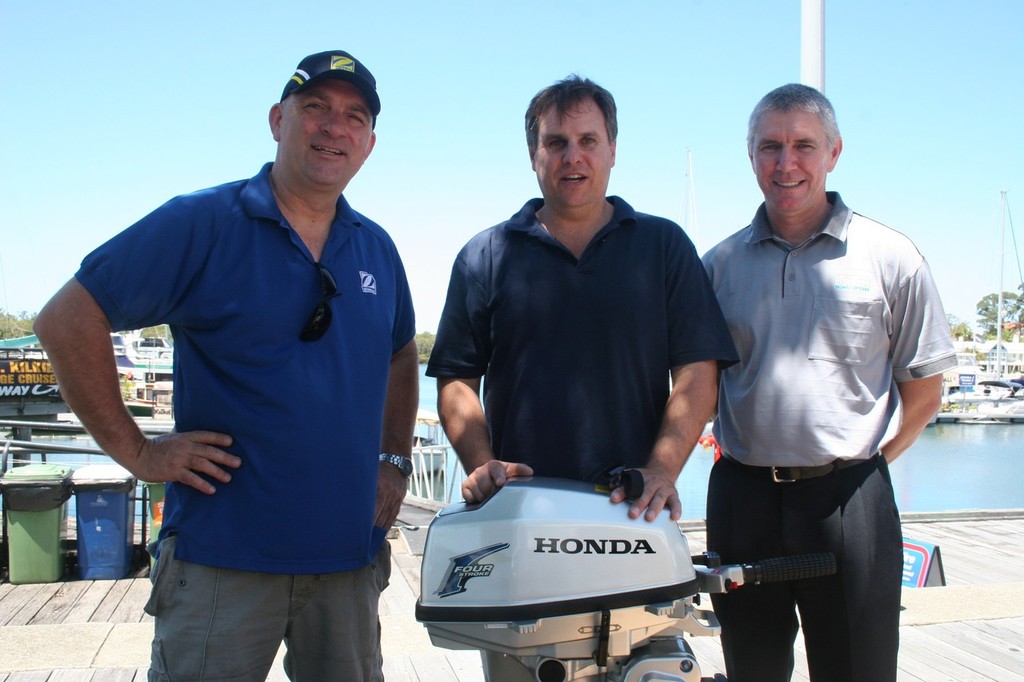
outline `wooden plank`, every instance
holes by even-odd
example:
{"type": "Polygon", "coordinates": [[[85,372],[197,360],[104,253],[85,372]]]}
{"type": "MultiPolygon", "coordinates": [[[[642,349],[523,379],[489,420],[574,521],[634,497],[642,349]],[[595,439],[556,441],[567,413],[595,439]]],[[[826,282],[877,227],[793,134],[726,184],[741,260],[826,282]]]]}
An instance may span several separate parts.
{"type": "Polygon", "coordinates": [[[127,589],[117,606],[109,617],[108,622],[117,623],[134,623],[152,621],[152,617],[145,613],[144,607],[148,600],[151,592],[151,582],[147,579],[133,579],[118,582],[127,583],[127,589]]]}
{"type": "Polygon", "coordinates": [[[794,643],[794,669],[791,679],[804,682],[810,679],[802,628],[798,630],[794,643]]]}
{"type": "Polygon", "coordinates": [[[935,672],[935,679],[947,679],[966,682],[978,682],[991,680],[995,682],[1023,682],[1024,677],[1008,673],[1005,669],[971,653],[960,649],[955,640],[951,643],[942,631],[942,625],[908,627],[901,634],[901,649],[911,649],[919,659],[924,660],[929,657],[932,668],[935,672]]]}
{"type": "Polygon", "coordinates": [[[684,639],[690,647],[698,663],[702,677],[712,677],[716,674],[725,674],[725,668],[720,637],[706,636],[688,636],[684,639]]]}
{"type": "Polygon", "coordinates": [[[30,596],[5,624],[13,626],[20,625],[28,625],[32,620],[52,597],[55,592],[59,589],[60,583],[45,583],[31,586],[30,596]]]}
{"type": "MultiPolygon", "coordinates": [[[[408,576],[399,565],[398,561],[393,556],[391,577],[387,588],[381,595],[379,610],[381,615],[412,615],[414,611],[414,606],[418,592],[418,587],[410,585],[408,576]]],[[[404,555],[408,557],[412,555],[404,555]]]]}
{"type": "Polygon", "coordinates": [[[1001,637],[974,627],[969,623],[943,623],[931,626],[932,633],[940,640],[966,654],[974,656],[1005,671],[1005,679],[1009,680],[1012,676],[1024,680],[1024,657],[1020,653],[1020,646],[1013,647],[1001,637]]]}
{"type": "Polygon", "coordinates": [[[414,595],[418,596],[421,584],[421,556],[408,553],[397,553],[393,555],[393,564],[401,572],[414,595]]]}
{"type": "Polygon", "coordinates": [[[68,623],[77,623],[98,622],[102,621],[102,617],[96,618],[97,610],[113,584],[113,581],[87,581],[88,586],[67,614],[63,622],[68,623]]]}
{"type": "Polygon", "coordinates": [[[10,674],[7,679],[7,682],[47,682],[50,676],[50,671],[18,671],[10,674]]]}
{"type": "Polygon", "coordinates": [[[974,621],[970,622],[970,626],[986,632],[990,632],[1006,641],[1013,651],[1019,653],[1024,647],[1024,617],[1018,617],[1016,618],[1007,618],[989,621],[974,621]]]}
{"type": "Polygon", "coordinates": [[[946,668],[941,659],[937,659],[930,648],[923,645],[923,641],[929,639],[928,634],[918,628],[911,628],[914,632],[906,633],[901,631],[901,639],[899,655],[899,673],[901,682],[904,675],[909,675],[927,682],[959,682],[964,679],[965,671],[961,670],[959,676],[955,676],[946,668]]]}
{"type": "Polygon", "coordinates": [[[17,585],[7,592],[0,601],[0,625],[6,625],[11,624],[12,620],[35,595],[39,590],[43,589],[41,585],[17,585]]]}
{"type": "MultiPolygon", "coordinates": [[[[443,654],[414,654],[408,657],[415,672],[415,679],[421,682],[463,682],[443,654]]],[[[480,682],[484,679],[481,671],[480,682]]]]}
{"type": "Polygon", "coordinates": [[[81,596],[89,588],[89,583],[80,581],[69,581],[60,584],[51,597],[40,609],[28,624],[33,625],[58,624],[63,622],[81,596]]]}
{"type": "Polygon", "coordinates": [[[383,671],[385,679],[389,682],[419,682],[417,677],[411,661],[406,657],[392,656],[385,656],[383,663],[383,671]]]}
{"type": "Polygon", "coordinates": [[[61,670],[53,671],[47,682],[92,682],[94,678],[94,671],[90,669],[70,669],[68,670],[61,670]]]}
{"type": "Polygon", "coordinates": [[[95,581],[93,585],[98,585],[107,587],[107,592],[97,607],[89,622],[113,622],[113,615],[129,588],[131,581],[125,580],[118,581],[95,581]]]}
{"type": "Polygon", "coordinates": [[[139,669],[123,668],[115,669],[95,669],[91,682],[146,682],[149,669],[143,668],[139,669]]]}
{"type": "Polygon", "coordinates": [[[455,674],[456,678],[459,682],[483,682],[484,678],[480,656],[478,652],[472,651],[448,651],[445,657],[455,674]]]}

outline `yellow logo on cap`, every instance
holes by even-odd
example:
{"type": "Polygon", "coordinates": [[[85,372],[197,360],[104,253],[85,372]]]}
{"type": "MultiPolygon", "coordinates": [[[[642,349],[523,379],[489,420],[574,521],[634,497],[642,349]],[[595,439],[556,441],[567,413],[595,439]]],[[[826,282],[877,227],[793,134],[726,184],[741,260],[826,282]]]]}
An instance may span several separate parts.
{"type": "Polygon", "coordinates": [[[343,70],[351,72],[355,72],[355,65],[354,60],[348,57],[340,56],[331,56],[330,69],[333,70],[343,70]]]}

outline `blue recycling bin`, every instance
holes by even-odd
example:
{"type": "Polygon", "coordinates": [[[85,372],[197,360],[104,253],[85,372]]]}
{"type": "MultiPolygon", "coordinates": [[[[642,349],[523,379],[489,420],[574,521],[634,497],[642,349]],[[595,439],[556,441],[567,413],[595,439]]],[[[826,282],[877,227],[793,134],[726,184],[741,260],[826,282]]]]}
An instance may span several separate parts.
{"type": "Polygon", "coordinates": [[[134,538],[134,500],[132,496],[137,481],[130,472],[116,464],[108,465],[89,465],[76,470],[71,477],[72,490],[75,495],[77,530],[78,566],[80,578],[89,580],[120,579],[127,575],[131,566],[134,538]]]}

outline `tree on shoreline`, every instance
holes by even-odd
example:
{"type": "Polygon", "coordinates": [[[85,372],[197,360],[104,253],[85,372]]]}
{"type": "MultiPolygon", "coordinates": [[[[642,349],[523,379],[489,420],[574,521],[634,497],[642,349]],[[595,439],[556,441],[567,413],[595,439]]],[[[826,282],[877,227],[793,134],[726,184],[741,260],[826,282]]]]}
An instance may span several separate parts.
{"type": "Polygon", "coordinates": [[[37,315],[36,313],[30,314],[25,311],[20,312],[16,315],[12,314],[5,310],[0,310],[0,339],[10,339],[33,335],[32,326],[37,315]]]}
{"type": "Polygon", "coordinates": [[[949,325],[952,338],[957,341],[968,341],[973,340],[973,329],[969,323],[951,314],[947,314],[947,321],[949,325]]]}
{"type": "Polygon", "coordinates": [[[415,339],[420,363],[425,363],[428,361],[434,345],[435,338],[435,334],[428,332],[421,332],[415,335],[415,339]]]}
{"type": "MultiPolygon", "coordinates": [[[[1020,329],[1021,324],[1024,320],[1024,283],[1019,288],[1022,293],[1003,292],[1003,301],[1002,320],[1004,327],[1001,334],[1002,340],[1011,340],[1016,330],[1020,329]]],[[[983,336],[987,339],[995,339],[998,320],[998,293],[991,293],[979,300],[976,307],[978,320],[983,336]]]]}

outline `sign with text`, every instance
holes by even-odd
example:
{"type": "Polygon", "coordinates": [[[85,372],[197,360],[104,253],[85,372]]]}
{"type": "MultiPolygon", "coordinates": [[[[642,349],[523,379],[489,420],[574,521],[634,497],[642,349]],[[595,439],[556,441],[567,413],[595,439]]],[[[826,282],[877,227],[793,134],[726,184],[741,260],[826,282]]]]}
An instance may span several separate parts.
{"type": "Polygon", "coordinates": [[[945,581],[939,546],[932,544],[903,537],[903,547],[904,565],[902,586],[912,588],[934,586],[945,586],[945,581]]]}
{"type": "Polygon", "coordinates": [[[3,350],[0,354],[0,400],[16,399],[20,401],[61,401],[57,380],[50,363],[42,351],[3,350]]]}

